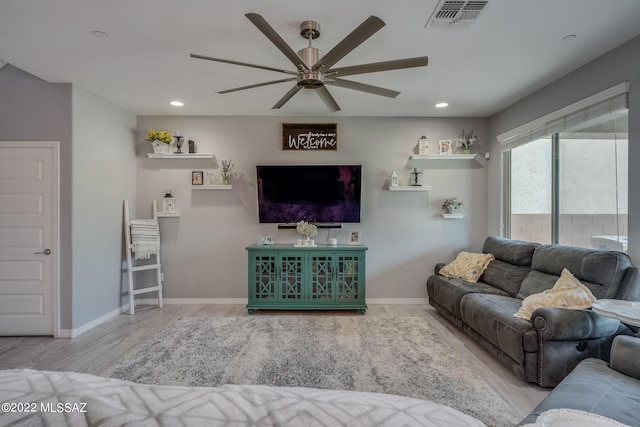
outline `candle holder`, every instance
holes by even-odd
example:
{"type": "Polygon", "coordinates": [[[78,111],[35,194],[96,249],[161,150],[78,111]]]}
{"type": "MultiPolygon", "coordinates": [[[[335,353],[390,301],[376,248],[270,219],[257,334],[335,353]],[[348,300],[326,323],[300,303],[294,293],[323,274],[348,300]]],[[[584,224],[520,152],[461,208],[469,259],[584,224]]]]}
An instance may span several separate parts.
{"type": "Polygon", "coordinates": [[[410,181],[413,180],[413,183],[409,184],[412,186],[421,186],[421,184],[419,182],[419,175],[422,173],[420,169],[418,168],[414,168],[412,173],[411,174],[410,181]]]}
{"type": "Polygon", "coordinates": [[[176,139],[176,143],[177,151],[174,153],[179,154],[183,154],[183,151],[182,153],[181,148],[182,146],[185,138],[179,135],[175,135],[174,138],[176,139]]]}

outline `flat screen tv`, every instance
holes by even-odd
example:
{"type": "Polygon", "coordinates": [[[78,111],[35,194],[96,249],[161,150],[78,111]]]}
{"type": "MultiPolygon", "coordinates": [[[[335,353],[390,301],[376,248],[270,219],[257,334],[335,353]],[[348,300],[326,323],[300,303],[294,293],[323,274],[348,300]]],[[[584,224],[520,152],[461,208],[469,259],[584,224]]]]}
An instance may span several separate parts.
{"type": "Polygon", "coordinates": [[[359,223],[361,210],[361,165],[269,165],[263,166],[257,165],[257,174],[259,223],[293,223],[303,220],[315,223],[359,223]]]}

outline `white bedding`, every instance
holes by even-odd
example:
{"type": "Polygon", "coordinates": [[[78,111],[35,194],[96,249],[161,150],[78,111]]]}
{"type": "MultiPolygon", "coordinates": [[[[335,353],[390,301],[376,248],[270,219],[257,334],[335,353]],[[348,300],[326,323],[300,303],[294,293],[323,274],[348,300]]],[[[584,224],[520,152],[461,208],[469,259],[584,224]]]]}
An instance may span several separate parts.
{"type": "Polygon", "coordinates": [[[452,408],[432,402],[386,394],[285,387],[277,387],[250,385],[226,385],[219,387],[188,387],[145,385],[114,379],[79,373],[26,370],[0,370],[0,400],[2,407],[0,414],[0,425],[57,426],[118,426],[122,425],[149,426],[333,426],[375,426],[486,427],[483,423],[452,408]]]}

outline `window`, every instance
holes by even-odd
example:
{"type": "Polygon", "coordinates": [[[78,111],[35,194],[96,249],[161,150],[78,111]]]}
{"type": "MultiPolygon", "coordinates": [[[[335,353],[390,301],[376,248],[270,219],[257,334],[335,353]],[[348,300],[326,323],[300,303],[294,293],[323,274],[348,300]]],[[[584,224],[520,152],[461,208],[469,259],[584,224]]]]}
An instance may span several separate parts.
{"type": "Polygon", "coordinates": [[[624,83],[497,137],[505,154],[504,211],[504,235],[511,238],[542,243],[557,243],[574,246],[623,251],[627,249],[628,209],[628,119],[627,100],[628,84],[624,83]]]}
{"type": "Polygon", "coordinates": [[[627,249],[628,151],[628,139],[627,135],[628,113],[624,110],[608,120],[594,119],[575,128],[527,143],[511,150],[509,167],[510,189],[509,202],[510,229],[506,234],[512,238],[543,243],[554,243],[593,248],[623,250],[627,249]]]}

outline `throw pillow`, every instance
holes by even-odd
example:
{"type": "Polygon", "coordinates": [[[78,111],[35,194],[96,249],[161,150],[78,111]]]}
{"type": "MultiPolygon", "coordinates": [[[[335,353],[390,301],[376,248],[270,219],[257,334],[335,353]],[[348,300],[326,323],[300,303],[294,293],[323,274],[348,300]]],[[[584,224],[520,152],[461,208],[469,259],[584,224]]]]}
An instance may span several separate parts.
{"type": "Polygon", "coordinates": [[[569,270],[565,268],[551,289],[526,297],[523,301],[520,310],[513,316],[524,319],[530,320],[534,310],[541,307],[556,307],[572,309],[582,309],[591,307],[591,304],[597,300],[588,288],[577,279],[569,270]]]}
{"type": "Polygon", "coordinates": [[[475,253],[463,252],[465,251],[459,253],[455,260],[442,268],[439,272],[441,275],[454,278],[460,278],[466,281],[474,283],[478,281],[478,280],[494,257],[492,254],[475,253]]]}

